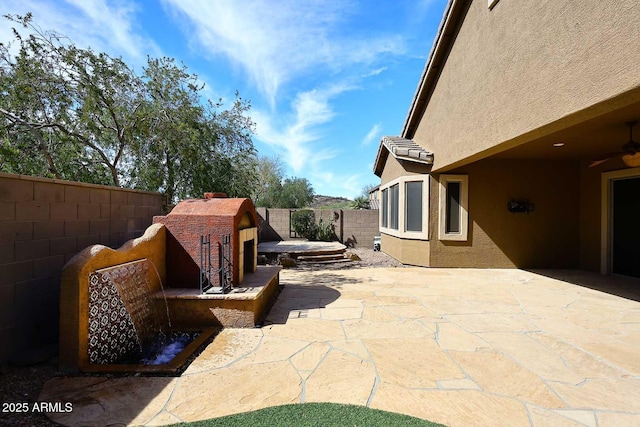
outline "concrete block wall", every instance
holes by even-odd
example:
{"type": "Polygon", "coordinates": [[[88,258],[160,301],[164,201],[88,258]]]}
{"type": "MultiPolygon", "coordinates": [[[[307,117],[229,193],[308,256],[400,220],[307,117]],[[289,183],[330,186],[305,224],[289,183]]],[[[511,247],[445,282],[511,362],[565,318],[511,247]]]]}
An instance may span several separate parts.
{"type": "Polygon", "coordinates": [[[260,241],[270,241],[289,240],[290,238],[289,226],[290,218],[290,209],[256,208],[259,218],[259,224],[258,228],[260,241]]]}
{"type": "MultiPolygon", "coordinates": [[[[373,237],[379,234],[379,210],[351,210],[329,209],[314,209],[315,216],[317,222],[321,217],[325,222],[334,219],[336,212],[340,217],[334,222],[336,235],[342,243],[353,246],[368,247],[373,247],[373,237]]],[[[267,241],[290,240],[290,209],[258,208],[259,220],[259,241],[267,241]]]]}
{"type": "Polygon", "coordinates": [[[352,246],[373,248],[373,242],[374,236],[380,235],[379,226],[379,210],[342,210],[344,228],[343,235],[343,243],[352,246]]]}
{"type": "Polygon", "coordinates": [[[99,244],[116,248],[128,240],[140,236],[151,223],[153,216],[162,214],[164,199],[161,194],[144,192],[113,187],[0,173],[0,363],[13,355],[23,354],[31,349],[57,342],[58,337],[60,277],[63,265],[79,251],[90,245],[99,244]]]}

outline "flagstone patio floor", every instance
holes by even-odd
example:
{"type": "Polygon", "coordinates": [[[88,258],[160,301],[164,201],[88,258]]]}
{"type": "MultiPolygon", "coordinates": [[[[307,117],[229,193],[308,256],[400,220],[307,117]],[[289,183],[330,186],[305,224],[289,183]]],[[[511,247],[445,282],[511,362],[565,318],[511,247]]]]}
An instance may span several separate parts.
{"type": "Polygon", "coordinates": [[[400,268],[366,268],[325,271],[284,270],[281,275],[283,290],[263,327],[250,329],[224,329],[180,377],[64,377],[51,379],[44,387],[38,400],[71,403],[74,410],[50,415],[50,419],[65,425],[160,425],[211,418],[282,404],[305,402],[331,402],[355,404],[412,415],[451,426],[640,426],[640,280],[607,277],[579,271],[544,271],[400,268]]]}

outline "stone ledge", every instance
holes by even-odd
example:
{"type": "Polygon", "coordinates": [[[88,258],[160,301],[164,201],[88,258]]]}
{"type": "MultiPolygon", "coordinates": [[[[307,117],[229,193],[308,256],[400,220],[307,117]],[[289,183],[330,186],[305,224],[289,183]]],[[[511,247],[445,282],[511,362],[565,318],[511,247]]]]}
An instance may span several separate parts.
{"type": "Polygon", "coordinates": [[[235,327],[255,327],[266,314],[265,312],[273,298],[277,295],[281,266],[259,266],[255,273],[247,274],[242,284],[233,289],[245,291],[225,294],[200,294],[199,289],[189,288],[169,288],[154,294],[158,306],[165,306],[165,301],[174,328],[198,328],[212,326],[235,327]]]}

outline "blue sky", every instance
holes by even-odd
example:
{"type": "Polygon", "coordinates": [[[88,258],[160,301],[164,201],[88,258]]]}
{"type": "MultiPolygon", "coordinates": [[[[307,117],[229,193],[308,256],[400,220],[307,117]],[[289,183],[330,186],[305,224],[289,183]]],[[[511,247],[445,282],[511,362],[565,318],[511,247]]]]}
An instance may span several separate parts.
{"type": "MultiPolygon", "coordinates": [[[[148,55],[173,57],[182,62],[205,83],[209,98],[231,101],[235,90],[252,104],[251,116],[256,123],[255,147],[261,155],[279,156],[287,167],[286,175],[308,178],[317,194],[354,198],[364,186],[380,182],[371,170],[381,135],[399,135],[446,5],[446,0],[389,1],[297,0],[149,0],[127,1],[92,0],[3,0],[0,12],[16,14],[33,13],[35,23],[46,30],[55,30],[70,37],[78,45],[121,57],[140,72],[148,55]]],[[[3,19],[0,23],[0,41],[11,40],[10,23],[3,19]]]]}

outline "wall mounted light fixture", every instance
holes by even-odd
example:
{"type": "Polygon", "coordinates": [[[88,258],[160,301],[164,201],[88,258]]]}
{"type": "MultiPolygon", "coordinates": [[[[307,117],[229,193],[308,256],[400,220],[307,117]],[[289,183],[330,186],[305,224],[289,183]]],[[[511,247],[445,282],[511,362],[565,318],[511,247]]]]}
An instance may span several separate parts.
{"type": "Polygon", "coordinates": [[[535,205],[527,200],[512,199],[508,202],[507,207],[508,211],[512,213],[527,213],[531,212],[535,210],[535,205]]]}

